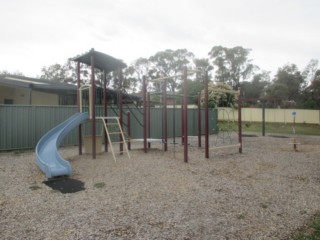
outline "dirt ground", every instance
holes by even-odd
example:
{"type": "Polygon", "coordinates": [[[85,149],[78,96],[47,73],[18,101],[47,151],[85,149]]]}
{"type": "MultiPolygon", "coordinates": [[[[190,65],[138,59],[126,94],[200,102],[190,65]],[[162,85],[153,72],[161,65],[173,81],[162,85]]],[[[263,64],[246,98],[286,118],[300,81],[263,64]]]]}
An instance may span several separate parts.
{"type": "MultiPolygon", "coordinates": [[[[183,149],[180,143],[173,145],[171,139],[168,145],[168,151],[164,152],[160,143],[154,144],[147,154],[143,153],[141,143],[133,143],[130,160],[126,155],[119,156],[115,162],[110,153],[98,154],[96,160],[86,154],[79,156],[76,147],[61,148],[61,155],[71,162],[74,172],[71,178],[84,182],[84,191],[64,194],[49,187],[42,182],[47,180],[35,163],[35,157],[33,151],[4,153],[0,153],[0,239],[7,239],[228,239],[288,239],[293,232],[304,225],[320,208],[320,137],[300,136],[296,139],[299,143],[297,152],[293,151],[292,138],[272,136],[248,136],[243,138],[243,153],[239,154],[237,148],[211,150],[209,159],[204,158],[204,148],[197,148],[197,138],[193,137],[189,138],[189,163],[183,163],[183,149]]],[[[216,144],[216,136],[211,136],[210,143],[216,144]]],[[[236,141],[234,136],[231,141],[236,141]]]]}

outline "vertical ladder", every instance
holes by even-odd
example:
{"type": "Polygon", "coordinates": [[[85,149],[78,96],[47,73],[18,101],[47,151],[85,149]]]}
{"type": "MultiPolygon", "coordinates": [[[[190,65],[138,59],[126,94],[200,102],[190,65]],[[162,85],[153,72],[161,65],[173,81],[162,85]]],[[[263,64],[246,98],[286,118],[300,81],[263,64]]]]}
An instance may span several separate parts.
{"type": "Polygon", "coordinates": [[[131,159],[128,149],[127,142],[124,136],[124,134],[122,128],[120,124],[119,117],[98,117],[102,120],[107,136],[108,140],[114,161],[116,162],[116,158],[115,154],[118,153],[122,154],[120,153],[126,152],[128,156],[129,159],[131,159]],[[124,150],[117,152],[114,151],[113,144],[115,144],[116,143],[123,144],[124,146],[124,150]],[[118,135],[120,139],[120,140],[115,142],[114,140],[112,143],[112,139],[111,136],[113,136],[114,135],[118,135]],[[108,122],[105,120],[109,120],[108,122]]]}

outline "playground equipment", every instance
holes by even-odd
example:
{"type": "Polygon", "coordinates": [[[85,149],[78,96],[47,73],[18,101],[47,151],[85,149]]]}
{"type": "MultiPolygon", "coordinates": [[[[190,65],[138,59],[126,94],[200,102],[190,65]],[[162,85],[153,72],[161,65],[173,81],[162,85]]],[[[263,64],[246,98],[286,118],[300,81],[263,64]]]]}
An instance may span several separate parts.
{"type": "MultiPolygon", "coordinates": [[[[89,52],[71,59],[77,63],[77,103],[79,112],[44,135],[40,140],[36,148],[36,162],[48,178],[65,175],[71,175],[72,171],[71,165],[59,155],[58,149],[64,136],[74,128],[78,126],[79,155],[82,155],[82,129],[81,124],[90,119],[91,124],[92,158],[96,159],[96,122],[101,120],[104,127],[104,139],[105,151],[108,152],[108,146],[110,146],[113,158],[116,162],[116,152],[112,144],[115,143],[113,136],[118,136],[119,152],[122,155],[125,151],[130,159],[129,149],[131,141],[138,141],[141,139],[134,139],[126,138],[123,131],[123,93],[122,84],[123,82],[122,69],[127,66],[121,61],[110,56],[91,49],[89,52]],[[106,73],[115,72],[116,70],[118,74],[118,117],[113,117],[108,116],[106,73]],[[103,72],[103,116],[97,116],[96,111],[96,102],[95,69],[97,68],[103,72]],[[81,86],[81,77],[80,72],[81,62],[91,67],[91,79],[90,84],[81,86]],[[85,90],[89,91],[89,97],[88,102],[89,108],[89,112],[82,113],[83,109],[82,103],[83,93],[85,90]]],[[[182,74],[149,80],[149,82],[153,82],[162,83],[163,118],[162,122],[163,126],[162,130],[163,134],[163,139],[154,139],[150,138],[150,96],[147,92],[147,79],[143,76],[143,121],[142,125],[143,129],[143,146],[145,154],[151,142],[160,141],[164,144],[164,151],[167,151],[168,134],[167,119],[167,80],[178,77],[182,78],[183,86],[182,103],[181,107],[182,113],[182,139],[184,158],[184,162],[188,162],[188,91],[187,76],[191,74],[198,73],[204,74],[206,90],[205,99],[206,104],[205,111],[205,140],[206,158],[209,158],[209,142],[208,138],[209,134],[208,113],[208,73],[196,70],[191,70],[184,69],[182,74]]],[[[242,152],[241,135],[241,124],[239,126],[239,152],[242,152]]],[[[201,145],[201,117],[199,117],[199,148],[201,145]]],[[[238,121],[241,123],[241,105],[239,100],[238,121]]],[[[130,114],[127,114],[129,120],[127,127],[130,131],[130,114]]],[[[228,93],[239,94],[239,91],[230,91],[228,93]]]]}
{"type": "Polygon", "coordinates": [[[205,157],[209,159],[209,150],[214,150],[224,148],[229,148],[238,147],[239,151],[239,153],[242,153],[242,135],[241,114],[241,105],[240,92],[240,88],[238,91],[232,90],[228,90],[220,89],[214,90],[212,91],[227,93],[236,95],[238,99],[238,142],[237,144],[233,144],[218,146],[216,146],[209,148],[209,118],[208,109],[209,93],[208,84],[209,80],[208,78],[208,74],[206,71],[204,80],[205,86],[205,157]]]}
{"type": "Polygon", "coordinates": [[[292,142],[288,144],[292,144],[293,146],[293,150],[297,152],[298,151],[298,147],[297,147],[300,143],[297,141],[296,136],[295,122],[296,112],[294,111],[292,112],[293,120],[293,125],[292,129],[293,131],[293,135],[292,142]]]}
{"type": "Polygon", "coordinates": [[[71,117],[46,133],[39,141],[36,147],[35,153],[36,157],[36,163],[45,174],[47,178],[50,178],[58,176],[66,175],[70,176],[72,173],[72,168],[69,162],[63,159],[61,155],[59,154],[58,149],[65,136],[74,128],[80,124],[88,120],[89,116],[88,113],[76,113],[71,117]]]}
{"type": "MultiPolygon", "coordinates": [[[[100,117],[100,121],[103,117],[107,117],[106,92],[106,74],[112,71],[119,71],[120,87],[122,84],[122,75],[120,69],[127,66],[121,61],[110,56],[91,49],[88,53],[70,59],[77,62],[77,88],[78,86],[77,97],[78,113],[74,115],[45,134],[39,141],[36,147],[36,163],[45,174],[49,178],[66,175],[69,176],[72,174],[72,169],[70,163],[62,158],[58,151],[58,149],[63,139],[71,130],[77,126],[79,126],[78,132],[79,140],[79,154],[82,155],[82,131],[81,124],[90,119],[92,123],[92,157],[96,159],[96,112],[95,67],[103,71],[104,83],[104,112],[105,116],[100,117]],[[84,63],[91,66],[91,82],[89,86],[81,86],[80,82],[80,63],[84,63]],[[82,113],[82,90],[89,90],[89,115],[87,112],[82,113]]],[[[119,106],[121,111],[117,119],[117,124],[121,130],[119,134],[121,139],[123,140],[120,144],[120,152],[123,152],[123,145],[125,141],[122,130],[122,95],[120,92],[119,97],[119,106]]],[[[107,146],[108,142],[107,138],[111,139],[106,126],[105,142],[105,146],[107,146]]],[[[114,152],[112,148],[113,157],[115,158],[114,152]]],[[[105,120],[104,123],[106,125],[105,120]]],[[[128,155],[130,157],[129,152],[128,155]]]]}

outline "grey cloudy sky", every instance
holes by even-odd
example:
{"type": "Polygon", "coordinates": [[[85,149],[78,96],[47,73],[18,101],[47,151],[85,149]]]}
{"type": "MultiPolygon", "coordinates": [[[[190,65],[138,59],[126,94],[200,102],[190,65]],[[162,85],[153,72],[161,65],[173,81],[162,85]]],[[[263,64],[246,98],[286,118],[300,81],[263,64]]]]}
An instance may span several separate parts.
{"type": "Polygon", "coordinates": [[[0,70],[6,70],[12,72],[19,71],[30,77],[35,77],[40,75],[42,67],[57,63],[64,64],[68,58],[86,52],[92,48],[121,59],[128,64],[140,57],[148,57],[159,51],[170,49],[186,48],[200,58],[205,58],[213,46],[220,45],[227,47],[241,46],[252,49],[250,56],[255,64],[262,69],[275,73],[277,69],[287,63],[296,63],[301,70],[312,59],[320,59],[320,0],[130,0],[12,0],[8,1],[0,0],[1,5],[0,24],[1,33],[0,42],[0,70]]]}

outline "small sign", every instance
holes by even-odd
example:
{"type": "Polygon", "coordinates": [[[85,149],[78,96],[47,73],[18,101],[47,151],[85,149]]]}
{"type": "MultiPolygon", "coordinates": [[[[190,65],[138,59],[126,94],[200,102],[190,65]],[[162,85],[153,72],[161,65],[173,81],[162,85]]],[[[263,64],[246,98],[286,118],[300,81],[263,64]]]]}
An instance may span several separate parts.
{"type": "Polygon", "coordinates": [[[292,116],[296,116],[296,112],[294,112],[296,111],[292,112],[292,116]]]}

